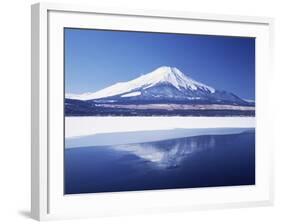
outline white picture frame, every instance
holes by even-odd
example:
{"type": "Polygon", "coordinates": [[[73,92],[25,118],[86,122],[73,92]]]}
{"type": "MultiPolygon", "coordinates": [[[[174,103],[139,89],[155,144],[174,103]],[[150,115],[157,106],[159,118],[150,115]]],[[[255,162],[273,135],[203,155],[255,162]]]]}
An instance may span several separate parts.
{"type": "MultiPolygon", "coordinates": [[[[137,10],[103,9],[90,6],[68,5],[62,4],[38,3],[31,6],[32,22],[32,113],[31,184],[31,214],[34,219],[43,220],[118,215],[140,213],[183,211],[194,209],[201,209],[239,207],[273,205],[273,150],[270,133],[273,123],[270,113],[270,107],[268,99],[270,95],[269,88],[272,76],[273,18],[205,14],[201,13],[137,10]],[[62,33],[63,27],[75,27],[150,31],[161,30],[177,32],[188,32],[200,34],[232,35],[237,36],[253,36],[257,39],[256,52],[256,117],[254,122],[257,130],[256,137],[257,154],[256,159],[257,184],[253,187],[219,187],[199,189],[166,190],[133,192],[108,193],[76,195],[63,195],[63,188],[63,140],[61,139],[63,127],[63,71],[63,42],[62,33]]],[[[221,119],[222,126],[235,126],[236,119],[221,119]]]]}

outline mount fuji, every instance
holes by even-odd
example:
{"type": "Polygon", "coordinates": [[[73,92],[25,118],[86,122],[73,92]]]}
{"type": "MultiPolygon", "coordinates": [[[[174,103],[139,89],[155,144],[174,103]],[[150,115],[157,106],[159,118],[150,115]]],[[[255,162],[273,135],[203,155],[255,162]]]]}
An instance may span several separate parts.
{"type": "Polygon", "coordinates": [[[109,115],[115,114],[113,109],[117,110],[121,109],[122,113],[129,110],[139,111],[144,110],[182,110],[199,109],[195,106],[201,105],[200,109],[231,110],[239,108],[240,109],[247,110],[255,104],[242,99],[233,93],[222,90],[218,90],[212,87],[195,80],[181,72],[180,70],[174,67],[162,66],[149,73],[127,82],[120,82],[105,88],[96,92],[80,94],[65,94],[66,111],[71,111],[85,108],[98,111],[102,108],[105,110],[110,110],[109,115]],[[205,104],[204,108],[201,107],[205,104]]]}

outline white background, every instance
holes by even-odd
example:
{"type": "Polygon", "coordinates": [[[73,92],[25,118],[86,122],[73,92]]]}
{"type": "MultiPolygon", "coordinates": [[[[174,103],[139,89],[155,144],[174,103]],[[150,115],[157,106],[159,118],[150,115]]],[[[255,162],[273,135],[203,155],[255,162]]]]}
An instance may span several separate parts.
{"type": "MultiPolygon", "coordinates": [[[[1,144],[0,169],[0,223],[29,223],[36,222],[29,218],[30,196],[30,4],[37,1],[19,0],[1,1],[0,16],[0,93],[1,98],[0,115],[1,144]]],[[[197,211],[182,213],[158,214],[143,216],[135,216],[79,220],[79,223],[140,223],[214,223],[218,224],[223,223],[272,223],[281,223],[281,195],[277,189],[281,189],[281,176],[279,172],[281,168],[280,157],[281,144],[277,142],[281,135],[281,119],[276,115],[281,114],[280,90],[281,80],[279,64],[281,51],[278,39],[281,39],[281,7],[276,0],[257,1],[241,0],[230,1],[220,0],[205,1],[201,0],[175,0],[164,2],[164,0],[114,0],[92,1],[80,0],[78,4],[94,4],[98,6],[118,7],[122,8],[180,10],[196,12],[201,12],[276,17],[275,38],[275,85],[272,99],[277,107],[272,108],[272,115],[276,118],[275,127],[273,131],[275,146],[275,173],[276,179],[275,184],[276,194],[275,207],[268,207],[201,211],[197,211]]],[[[77,223],[77,219],[70,221],[61,221],[58,223],[77,223]]],[[[74,0],[70,1],[56,1],[59,2],[78,2],[74,0]]]]}

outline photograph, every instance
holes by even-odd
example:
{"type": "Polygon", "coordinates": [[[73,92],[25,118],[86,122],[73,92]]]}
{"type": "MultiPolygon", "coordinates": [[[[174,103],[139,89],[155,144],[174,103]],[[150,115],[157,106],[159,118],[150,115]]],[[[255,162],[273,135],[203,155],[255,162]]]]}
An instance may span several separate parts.
{"type": "MultiPolygon", "coordinates": [[[[275,145],[274,133],[279,114],[276,102],[280,82],[274,73],[275,19],[256,15],[238,15],[206,1],[205,5],[199,4],[197,9],[204,5],[210,10],[190,10],[191,4],[175,4],[179,10],[172,11],[172,7],[145,7],[136,9],[93,6],[43,2],[31,5],[31,64],[28,64],[31,70],[31,109],[31,138],[27,141],[31,143],[30,172],[31,186],[30,217],[39,221],[90,218],[100,219],[127,216],[144,216],[159,213],[154,222],[158,223],[163,215],[174,211],[179,220],[192,220],[187,212],[220,209],[247,208],[245,213],[251,223],[257,212],[250,214],[248,208],[273,205],[275,200],[274,189],[274,175],[275,145]],[[184,211],[188,217],[180,217],[184,211]]],[[[253,5],[242,2],[237,8],[250,9],[253,5]]],[[[244,216],[233,214],[237,217],[245,222],[244,216]]],[[[210,218],[202,215],[205,224],[210,218]]],[[[17,89],[7,85],[9,92],[17,89]]],[[[224,224],[230,220],[226,213],[224,224]]],[[[217,220],[218,215],[210,213],[217,220]]]]}
{"type": "Polygon", "coordinates": [[[64,28],[64,194],[96,193],[155,190],[250,185],[255,185],[255,38],[249,37],[150,32],[64,28]],[[235,126],[215,126],[220,118],[236,118],[235,126]],[[198,118],[206,118],[198,126],[198,118]],[[247,127],[244,126],[245,120],[252,124],[247,127]]]}

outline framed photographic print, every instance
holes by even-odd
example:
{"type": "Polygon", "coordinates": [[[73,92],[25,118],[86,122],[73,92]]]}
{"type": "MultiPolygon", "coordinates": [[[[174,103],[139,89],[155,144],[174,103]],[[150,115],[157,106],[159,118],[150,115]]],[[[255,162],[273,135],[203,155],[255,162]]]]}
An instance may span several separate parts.
{"type": "Polygon", "coordinates": [[[272,31],[273,20],[269,18],[158,11],[97,9],[93,7],[40,3],[32,6],[32,206],[32,216],[39,220],[156,212],[179,211],[194,209],[272,205],[273,197],[272,183],[273,179],[271,133],[272,123],[270,115],[269,87],[272,75],[271,67],[272,31]]]}

